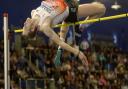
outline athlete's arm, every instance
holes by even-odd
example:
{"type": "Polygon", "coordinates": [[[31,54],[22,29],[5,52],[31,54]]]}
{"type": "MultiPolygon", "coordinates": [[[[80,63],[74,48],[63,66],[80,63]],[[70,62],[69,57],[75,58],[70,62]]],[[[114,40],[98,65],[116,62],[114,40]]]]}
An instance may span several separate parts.
{"type": "Polygon", "coordinates": [[[62,26],[67,23],[64,21],[63,20],[62,25],[60,29],[60,38],[62,41],[66,41],[65,40],[68,30],[69,26],[62,26]]]}
{"type": "Polygon", "coordinates": [[[87,59],[85,55],[80,51],[79,50],[79,49],[74,48],[67,44],[59,38],[59,37],[53,30],[50,25],[52,24],[50,24],[52,20],[49,18],[47,18],[44,23],[40,26],[40,31],[41,31],[45,34],[52,40],[57,44],[63,48],[64,49],[70,52],[79,57],[84,65],[88,65],[87,59]]]}

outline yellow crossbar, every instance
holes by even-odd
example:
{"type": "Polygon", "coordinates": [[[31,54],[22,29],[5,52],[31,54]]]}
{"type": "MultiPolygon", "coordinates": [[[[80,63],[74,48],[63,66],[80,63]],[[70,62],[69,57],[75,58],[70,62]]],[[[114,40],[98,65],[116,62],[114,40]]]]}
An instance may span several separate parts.
{"type": "MultiPolygon", "coordinates": [[[[86,20],[73,23],[63,24],[65,25],[59,24],[52,27],[55,28],[63,26],[68,26],[80,24],[85,24],[97,22],[109,20],[122,18],[127,17],[128,17],[128,13],[123,14],[117,15],[105,17],[94,19],[86,20]]],[[[14,30],[14,32],[18,33],[23,31],[23,29],[16,29],[18,30],[14,30]]]]}

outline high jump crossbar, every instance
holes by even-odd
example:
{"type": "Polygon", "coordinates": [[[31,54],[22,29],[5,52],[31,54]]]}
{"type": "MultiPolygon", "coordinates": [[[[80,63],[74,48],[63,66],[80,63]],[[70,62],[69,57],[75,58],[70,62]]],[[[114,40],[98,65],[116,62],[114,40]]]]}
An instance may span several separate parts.
{"type": "MultiPolygon", "coordinates": [[[[128,17],[128,13],[124,13],[126,14],[122,14],[110,16],[100,18],[87,20],[81,21],[80,21],[73,23],[64,24],[62,25],[63,24],[58,24],[52,27],[55,28],[63,26],[69,26],[81,24],[86,24],[91,23],[104,21],[116,19],[127,17],[128,17]]],[[[13,31],[16,33],[18,33],[23,31],[23,29],[18,29],[13,31]]]]}

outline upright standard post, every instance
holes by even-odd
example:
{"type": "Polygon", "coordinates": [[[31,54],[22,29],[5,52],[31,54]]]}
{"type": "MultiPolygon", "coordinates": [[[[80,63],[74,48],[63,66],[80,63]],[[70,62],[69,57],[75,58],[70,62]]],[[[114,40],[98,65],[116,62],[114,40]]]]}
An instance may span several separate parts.
{"type": "Polygon", "coordinates": [[[9,60],[8,59],[9,57],[8,52],[9,54],[8,50],[9,52],[8,46],[9,48],[8,43],[8,15],[9,14],[5,13],[2,15],[4,16],[3,19],[3,23],[4,37],[4,81],[5,85],[4,83],[4,89],[10,89],[9,78],[9,72],[8,67],[9,69],[8,62],[9,60]]]}

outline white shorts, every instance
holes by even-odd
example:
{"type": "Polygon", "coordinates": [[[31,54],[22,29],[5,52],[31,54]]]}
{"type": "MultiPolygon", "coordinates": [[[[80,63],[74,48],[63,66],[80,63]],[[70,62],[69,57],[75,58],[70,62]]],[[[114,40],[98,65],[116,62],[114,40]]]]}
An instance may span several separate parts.
{"type": "Polygon", "coordinates": [[[47,3],[43,2],[42,1],[41,6],[34,10],[32,10],[31,15],[33,19],[36,15],[40,17],[40,20],[39,25],[41,25],[47,17],[49,17],[53,19],[52,25],[55,25],[63,21],[69,14],[69,11],[67,6],[64,10],[65,11],[58,11],[58,8],[57,11],[54,7],[53,9],[50,5],[47,5],[47,3]]]}

